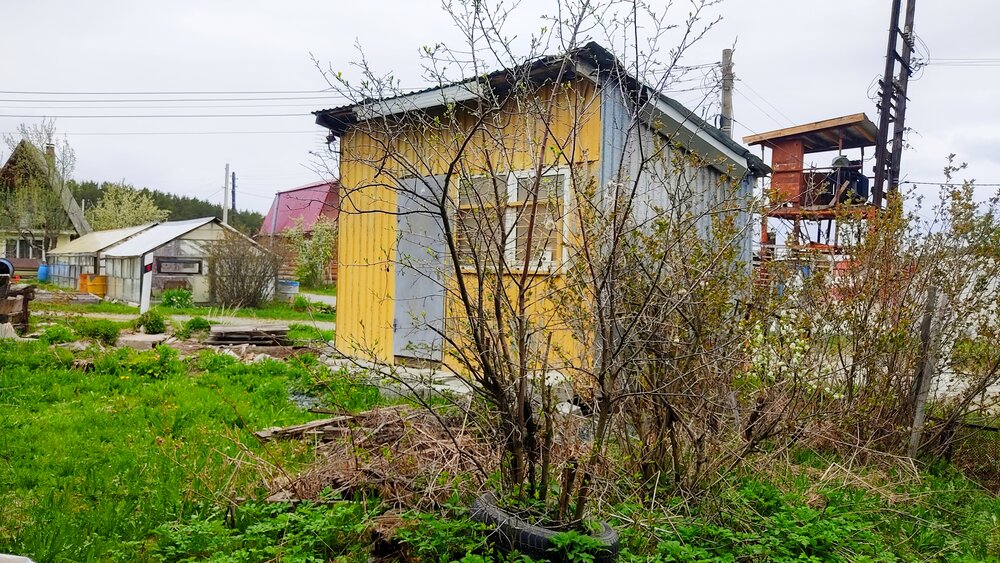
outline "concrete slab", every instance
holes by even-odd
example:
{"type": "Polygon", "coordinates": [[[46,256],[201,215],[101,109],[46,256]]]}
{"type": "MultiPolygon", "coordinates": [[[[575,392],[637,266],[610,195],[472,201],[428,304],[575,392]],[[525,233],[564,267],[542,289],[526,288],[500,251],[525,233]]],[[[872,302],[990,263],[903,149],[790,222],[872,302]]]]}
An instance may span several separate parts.
{"type": "Polygon", "coordinates": [[[18,336],[12,324],[10,323],[4,323],[0,325],[0,339],[17,339],[18,336]]]}
{"type": "Polygon", "coordinates": [[[164,334],[139,334],[128,334],[120,336],[116,344],[119,347],[128,347],[137,350],[149,350],[167,341],[168,335],[164,334]]]}

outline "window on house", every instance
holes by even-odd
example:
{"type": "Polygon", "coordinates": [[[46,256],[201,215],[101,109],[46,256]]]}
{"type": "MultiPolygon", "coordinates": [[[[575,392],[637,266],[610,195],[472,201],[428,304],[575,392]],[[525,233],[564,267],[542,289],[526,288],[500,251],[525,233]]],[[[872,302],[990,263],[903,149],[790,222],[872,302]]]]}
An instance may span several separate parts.
{"type": "Polygon", "coordinates": [[[501,249],[505,248],[506,220],[505,210],[509,199],[507,178],[499,176],[481,176],[462,179],[459,183],[459,206],[457,212],[457,239],[460,255],[464,264],[471,266],[478,262],[480,267],[487,268],[498,265],[501,249]]]}
{"type": "Polygon", "coordinates": [[[567,176],[561,173],[544,174],[539,180],[531,173],[516,173],[502,176],[482,176],[465,179],[460,183],[457,217],[458,244],[465,264],[472,265],[477,257],[481,267],[497,264],[500,251],[511,268],[518,269],[524,264],[526,257],[530,258],[529,270],[548,271],[562,261],[562,214],[567,176]],[[529,231],[531,235],[530,252],[528,244],[529,231]]]}
{"type": "Polygon", "coordinates": [[[201,274],[201,260],[189,259],[157,258],[157,272],[164,274],[189,275],[194,275],[201,274]]]}

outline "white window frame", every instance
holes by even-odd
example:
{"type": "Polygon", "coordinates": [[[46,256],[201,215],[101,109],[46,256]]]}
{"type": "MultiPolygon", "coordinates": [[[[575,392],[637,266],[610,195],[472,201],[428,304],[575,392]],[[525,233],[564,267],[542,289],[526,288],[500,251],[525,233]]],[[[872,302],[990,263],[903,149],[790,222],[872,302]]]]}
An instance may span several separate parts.
{"type": "MultiPolygon", "coordinates": [[[[529,267],[525,264],[517,264],[516,260],[517,246],[517,217],[519,210],[523,208],[518,199],[518,179],[535,177],[536,170],[532,169],[515,171],[507,173],[506,185],[507,189],[507,199],[505,203],[505,220],[507,224],[506,241],[506,247],[504,257],[512,272],[522,272],[526,269],[532,274],[548,274],[559,273],[564,268],[568,261],[568,251],[566,242],[569,238],[570,232],[569,222],[566,218],[566,212],[571,203],[571,175],[569,166],[554,166],[544,168],[541,174],[543,178],[549,176],[563,176],[563,187],[561,216],[557,218],[562,222],[561,239],[558,244],[561,250],[559,260],[547,260],[537,267],[529,267]]],[[[485,178],[491,175],[485,174],[470,176],[470,179],[485,178]]],[[[462,271],[470,271],[473,269],[464,267],[462,271]]]]}

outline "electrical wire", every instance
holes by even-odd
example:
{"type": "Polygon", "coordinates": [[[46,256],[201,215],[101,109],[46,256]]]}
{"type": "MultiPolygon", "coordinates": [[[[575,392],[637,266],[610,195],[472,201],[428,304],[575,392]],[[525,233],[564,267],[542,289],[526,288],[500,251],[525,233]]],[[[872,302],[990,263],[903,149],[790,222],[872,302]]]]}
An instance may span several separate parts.
{"type": "Polygon", "coordinates": [[[795,121],[782,112],[780,108],[773,104],[762,95],[754,89],[742,78],[736,78],[736,81],[739,82],[766,104],[773,109],[780,115],[787,120],[790,125],[796,125],[795,121]]]}
{"type": "MultiPolygon", "coordinates": [[[[317,129],[316,130],[302,131],[204,131],[182,132],[151,132],[147,131],[131,132],[60,132],[59,135],[74,136],[134,136],[138,135],[149,136],[197,135],[259,135],[282,134],[305,134],[314,133],[323,135],[325,139],[326,132],[317,129]]],[[[18,134],[15,132],[0,132],[0,134],[18,134]]]]}
{"type": "Polygon", "coordinates": [[[785,125],[772,115],[766,110],[762,108],[751,99],[740,91],[734,87],[733,90],[735,92],[769,118],[776,124],[780,127],[785,125]]]}
{"type": "Polygon", "coordinates": [[[88,103],[152,103],[156,102],[164,103],[199,102],[235,102],[258,101],[284,101],[307,100],[327,100],[338,99],[346,101],[346,96],[339,95],[325,96],[281,97],[256,97],[234,98],[166,98],[144,99],[88,99],[66,100],[37,100],[20,98],[8,99],[0,99],[0,103],[52,103],[65,104],[88,103]]]}
{"type": "Polygon", "coordinates": [[[264,91],[260,90],[246,91],[14,91],[0,90],[0,94],[35,95],[107,95],[254,95],[303,94],[315,94],[335,91],[331,89],[316,90],[307,90],[264,91]]]}
{"type": "Polygon", "coordinates": [[[973,187],[1000,187],[1000,183],[982,183],[971,181],[966,183],[960,182],[923,182],[919,181],[901,180],[900,184],[927,185],[949,187],[962,187],[966,185],[969,185],[973,187]]]}
{"type": "Polygon", "coordinates": [[[33,119],[49,118],[64,119],[93,119],[139,118],[143,119],[148,118],[244,118],[267,117],[299,117],[310,116],[310,113],[285,113],[283,114],[156,114],[134,115],[75,115],[71,114],[57,115],[33,115],[11,114],[0,114],[0,118],[10,118],[33,119]]]}

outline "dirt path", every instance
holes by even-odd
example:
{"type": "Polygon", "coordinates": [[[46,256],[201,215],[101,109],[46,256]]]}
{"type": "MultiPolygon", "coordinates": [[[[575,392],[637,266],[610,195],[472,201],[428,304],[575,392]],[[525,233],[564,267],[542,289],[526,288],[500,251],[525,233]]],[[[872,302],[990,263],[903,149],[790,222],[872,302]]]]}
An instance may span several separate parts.
{"type": "MultiPolygon", "coordinates": [[[[336,330],[336,323],[329,321],[301,320],[287,320],[226,316],[202,316],[206,319],[214,323],[226,325],[250,325],[255,326],[276,325],[287,325],[292,323],[308,325],[321,330],[336,330]]],[[[79,313],[48,311],[44,311],[35,314],[43,314],[49,316],[78,316],[111,320],[116,321],[130,321],[135,319],[136,315],[110,313],[79,313]]],[[[193,317],[192,315],[171,315],[168,317],[181,322],[185,322],[193,317]]]]}
{"type": "Polygon", "coordinates": [[[306,291],[300,291],[301,294],[307,299],[311,301],[322,303],[336,308],[337,302],[337,297],[328,295],[313,293],[306,291]]]}

